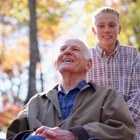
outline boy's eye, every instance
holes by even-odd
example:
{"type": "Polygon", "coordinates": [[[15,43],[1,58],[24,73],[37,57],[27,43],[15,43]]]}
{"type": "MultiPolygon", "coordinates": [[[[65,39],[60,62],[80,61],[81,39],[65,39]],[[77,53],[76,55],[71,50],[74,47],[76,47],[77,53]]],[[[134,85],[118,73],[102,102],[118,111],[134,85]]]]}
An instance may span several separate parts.
{"type": "Polygon", "coordinates": [[[112,27],[115,27],[115,24],[111,24],[108,26],[112,27]]]}
{"type": "Polygon", "coordinates": [[[98,25],[99,28],[100,26],[100,28],[105,26],[103,25],[98,25]]]}

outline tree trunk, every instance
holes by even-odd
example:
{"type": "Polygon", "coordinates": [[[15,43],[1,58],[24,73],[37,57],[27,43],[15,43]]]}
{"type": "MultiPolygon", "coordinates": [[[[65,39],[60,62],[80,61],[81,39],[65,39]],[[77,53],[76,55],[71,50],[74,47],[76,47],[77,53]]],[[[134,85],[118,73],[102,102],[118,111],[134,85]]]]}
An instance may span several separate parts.
{"type": "Polygon", "coordinates": [[[29,80],[28,89],[28,93],[25,103],[27,103],[32,96],[35,95],[36,91],[36,66],[38,61],[39,63],[39,52],[38,48],[37,35],[37,31],[36,16],[36,0],[28,0],[29,4],[30,18],[29,28],[30,30],[29,34],[30,38],[30,59],[29,74],[29,80]]]}

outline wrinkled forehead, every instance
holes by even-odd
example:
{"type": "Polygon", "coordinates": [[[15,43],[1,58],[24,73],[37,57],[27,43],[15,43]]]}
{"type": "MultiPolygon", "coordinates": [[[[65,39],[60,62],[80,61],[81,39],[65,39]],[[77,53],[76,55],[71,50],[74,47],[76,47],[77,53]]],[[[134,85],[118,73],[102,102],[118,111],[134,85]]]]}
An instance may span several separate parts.
{"type": "Polygon", "coordinates": [[[71,47],[73,46],[83,49],[81,48],[85,49],[86,47],[86,45],[81,41],[77,39],[70,39],[66,41],[62,44],[61,48],[62,47],[67,46],[67,47],[71,47]]]}

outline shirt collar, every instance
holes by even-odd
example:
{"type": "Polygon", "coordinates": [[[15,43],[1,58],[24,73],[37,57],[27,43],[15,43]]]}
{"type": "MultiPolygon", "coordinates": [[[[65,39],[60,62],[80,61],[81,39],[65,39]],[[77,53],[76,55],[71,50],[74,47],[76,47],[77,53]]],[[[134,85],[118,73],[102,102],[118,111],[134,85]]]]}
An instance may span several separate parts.
{"type": "Polygon", "coordinates": [[[116,47],[114,51],[108,56],[106,56],[105,50],[103,48],[99,47],[99,46],[98,42],[95,47],[95,50],[97,53],[101,58],[105,56],[106,57],[117,56],[120,45],[118,40],[117,39],[116,46],[116,47]]]}
{"type": "MultiPolygon", "coordinates": [[[[80,81],[73,89],[78,88],[80,90],[88,83],[84,80],[80,81]]],[[[61,92],[65,93],[64,89],[63,88],[62,83],[58,85],[58,91],[61,92]]],[[[71,90],[72,90],[72,89],[71,88],[71,90]]]]}

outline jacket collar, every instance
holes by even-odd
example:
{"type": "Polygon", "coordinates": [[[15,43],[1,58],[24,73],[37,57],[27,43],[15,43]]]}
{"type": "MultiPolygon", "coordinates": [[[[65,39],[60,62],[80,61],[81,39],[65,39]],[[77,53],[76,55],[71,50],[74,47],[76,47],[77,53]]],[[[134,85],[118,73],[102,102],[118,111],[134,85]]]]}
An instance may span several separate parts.
{"type": "MultiPolygon", "coordinates": [[[[54,88],[47,93],[45,92],[40,93],[41,96],[45,96],[57,94],[58,90],[58,88],[59,84],[57,84],[54,88]]],[[[82,89],[82,90],[87,88],[91,86],[91,88],[92,86],[95,91],[96,89],[96,84],[91,80],[86,84],[88,85],[85,85],[82,89]]]]}
{"type": "MultiPolygon", "coordinates": [[[[60,114],[61,114],[61,110],[59,104],[58,95],[57,97],[58,90],[58,86],[57,84],[54,88],[47,93],[45,92],[41,93],[40,96],[49,98],[50,100],[58,111],[59,113],[60,114]]],[[[83,91],[90,87],[93,89],[93,93],[92,91],[93,94],[95,90],[96,92],[96,85],[91,81],[89,81],[81,90],[80,92],[82,96],[82,99],[79,101],[77,102],[79,102],[77,105],[81,104],[79,103],[81,102],[82,102],[84,98],[84,94],[82,94],[83,91]]]]}

